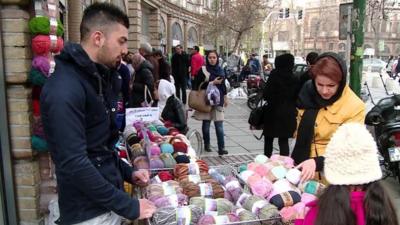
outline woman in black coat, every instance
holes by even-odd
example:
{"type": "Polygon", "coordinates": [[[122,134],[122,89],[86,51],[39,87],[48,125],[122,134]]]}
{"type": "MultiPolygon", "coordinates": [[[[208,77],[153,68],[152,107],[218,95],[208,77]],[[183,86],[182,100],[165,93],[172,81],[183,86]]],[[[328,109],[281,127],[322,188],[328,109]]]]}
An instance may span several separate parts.
{"type": "Polygon", "coordinates": [[[132,59],[132,65],[135,70],[135,72],[132,78],[130,90],[130,96],[129,107],[134,108],[142,107],[146,106],[145,100],[147,100],[147,104],[151,104],[151,99],[153,99],[154,87],[154,81],[152,71],[153,71],[153,67],[151,63],[138,53],[135,53],[132,59]],[[145,92],[146,86],[148,91],[145,92]]]}
{"type": "Polygon", "coordinates": [[[275,137],[278,137],[279,142],[280,154],[288,156],[289,152],[288,138],[292,137],[297,125],[296,120],[297,111],[296,108],[296,92],[298,83],[292,72],[294,65],[294,56],[290,54],[285,54],[277,57],[275,60],[275,69],[271,71],[271,73],[265,87],[263,95],[268,104],[265,108],[264,119],[264,126],[263,133],[265,138],[264,149],[264,154],[269,157],[271,156],[273,149],[273,141],[275,137]]]}

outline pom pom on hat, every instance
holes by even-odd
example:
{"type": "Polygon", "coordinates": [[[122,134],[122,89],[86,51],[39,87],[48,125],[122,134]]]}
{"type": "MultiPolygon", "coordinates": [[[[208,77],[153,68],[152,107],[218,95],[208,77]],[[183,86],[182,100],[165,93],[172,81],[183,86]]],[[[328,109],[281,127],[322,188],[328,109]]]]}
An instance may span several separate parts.
{"type": "Polygon", "coordinates": [[[29,80],[33,85],[42,86],[43,86],[47,79],[47,77],[42,74],[39,70],[32,68],[29,75],[29,80]]]}
{"type": "Polygon", "coordinates": [[[44,56],[35,56],[32,61],[32,67],[39,71],[40,72],[45,76],[48,77],[49,75],[50,65],[49,58],[48,58],[44,56]]]}
{"type": "Polygon", "coordinates": [[[37,151],[42,152],[48,151],[48,147],[47,142],[46,140],[37,136],[33,135],[31,139],[31,144],[33,149],[37,151]]]}
{"type": "MultiPolygon", "coordinates": [[[[38,34],[49,35],[50,31],[50,21],[48,17],[42,16],[38,16],[40,17],[35,17],[31,19],[30,20],[28,25],[30,30],[31,34],[36,35],[38,34]]],[[[58,36],[62,36],[64,32],[64,28],[63,25],[59,19],[57,19],[57,28],[56,35],[58,36]]]]}
{"type": "Polygon", "coordinates": [[[359,185],[369,183],[378,180],[382,178],[382,172],[379,163],[377,145],[369,131],[366,129],[365,125],[357,123],[348,123],[339,127],[333,135],[326,148],[324,165],[324,173],[328,182],[334,185],[359,185]]]}

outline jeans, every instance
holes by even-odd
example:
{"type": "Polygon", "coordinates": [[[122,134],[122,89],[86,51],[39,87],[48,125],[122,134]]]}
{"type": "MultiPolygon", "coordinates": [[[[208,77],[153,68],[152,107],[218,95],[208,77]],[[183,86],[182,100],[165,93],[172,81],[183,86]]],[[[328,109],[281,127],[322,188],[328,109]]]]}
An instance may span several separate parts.
{"type": "Polygon", "coordinates": [[[187,81],[185,80],[181,82],[176,82],[175,84],[176,90],[176,94],[177,98],[181,100],[183,104],[186,104],[187,96],[186,98],[187,81]],[[182,92],[182,99],[181,96],[181,90],[182,92]]]}
{"type": "MultiPolygon", "coordinates": [[[[218,151],[220,151],[224,150],[225,147],[224,138],[223,121],[214,121],[214,123],[216,131],[217,141],[218,147],[218,151]]],[[[211,121],[209,120],[203,120],[202,125],[202,129],[204,144],[206,146],[210,146],[210,129],[211,121]]]]}
{"type": "MultiPolygon", "coordinates": [[[[278,140],[280,152],[280,155],[287,156],[289,155],[289,149],[288,138],[285,138],[279,137],[278,140]]],[[[272,155],[273,147],[273,143],[274,137],[266,137],[265,135],[264,142],[264,154],[268,157],[270,157],[272,155]]]]}

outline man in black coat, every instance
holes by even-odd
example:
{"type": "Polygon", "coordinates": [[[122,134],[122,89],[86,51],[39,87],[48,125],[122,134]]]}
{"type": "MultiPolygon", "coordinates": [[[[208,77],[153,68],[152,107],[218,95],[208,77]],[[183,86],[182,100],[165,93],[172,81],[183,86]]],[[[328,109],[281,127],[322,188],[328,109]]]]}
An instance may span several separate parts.
{"type": "Polygon", "coordinates": [[[42,119],[52,159],[55,164],[58,190],[60,217],[56,223],[63,224],[95,224],[120,225],[121,216],[132,220],[152,217],[156,207],[149,200],[131,198],[123,189],[123,181],[144,185],[149,182],[149,174],[145,171],[136,171],[118,157],[114,147],[118,137],[118,130],[115,124],[115,117],[117,104],[116,100],[121,88],[121,78],[115,71],[121,60],[123,54],[127,52],[127,44],[129,21],[127,17],[119,8],[107,3],[96,3],[85,9],[81,25],[81,44],[67,44],[61,54],[56,57],[56,66],[55,71],[43,87],[41,98],[42,119]]]}
{"type": "Polygon", "coordinates": [[[285,54],[277,57],[275,60],[275,69],[272,70],[266,84],[263,95],[268,104],[265,108],[264,117],[264,127],[263,132],[265,139],[264,152],[266,156],[270,157],[273,150],[273,139],[278,136],[280,154],[288,156],[289,152],[288,138],[292,137],[297,125],[296,120],[297,112],[296,108],[297,90],[298,80],[293,76],[294,56],[290,54],[285,54]]]}
{"type": "Polygon", "coordinates": [[[175,82],[176,92],[177,97],[181,100],[183,104],[186,104],[187,97],[186,96],[187,82],[190,63],[189,62],[189,58],[180,45],[177,45],[175,48],[176,53],[172,56],[171,60],[171,64],[172,74],[174,78],[175,82]],[[181,93],[182,91],[182,95],[181,97],[181,93]]]}

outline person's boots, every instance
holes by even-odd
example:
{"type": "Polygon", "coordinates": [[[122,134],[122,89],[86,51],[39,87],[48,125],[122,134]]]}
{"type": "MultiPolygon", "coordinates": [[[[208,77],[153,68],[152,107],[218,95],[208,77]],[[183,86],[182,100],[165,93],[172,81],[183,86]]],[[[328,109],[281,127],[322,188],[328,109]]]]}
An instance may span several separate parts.
{"type": "Polygon", "coordinates": [[[212,151],[209,144],[205,144],[204,147],[205,151],[207,152],[211,152],[212,151]]]}
{"type": "Polygon", "coordinates": [[[218,155],[220,156],[229,154],[227,153],[229,152],[223,149],[222,150],[218,150],[218,155]]]}

